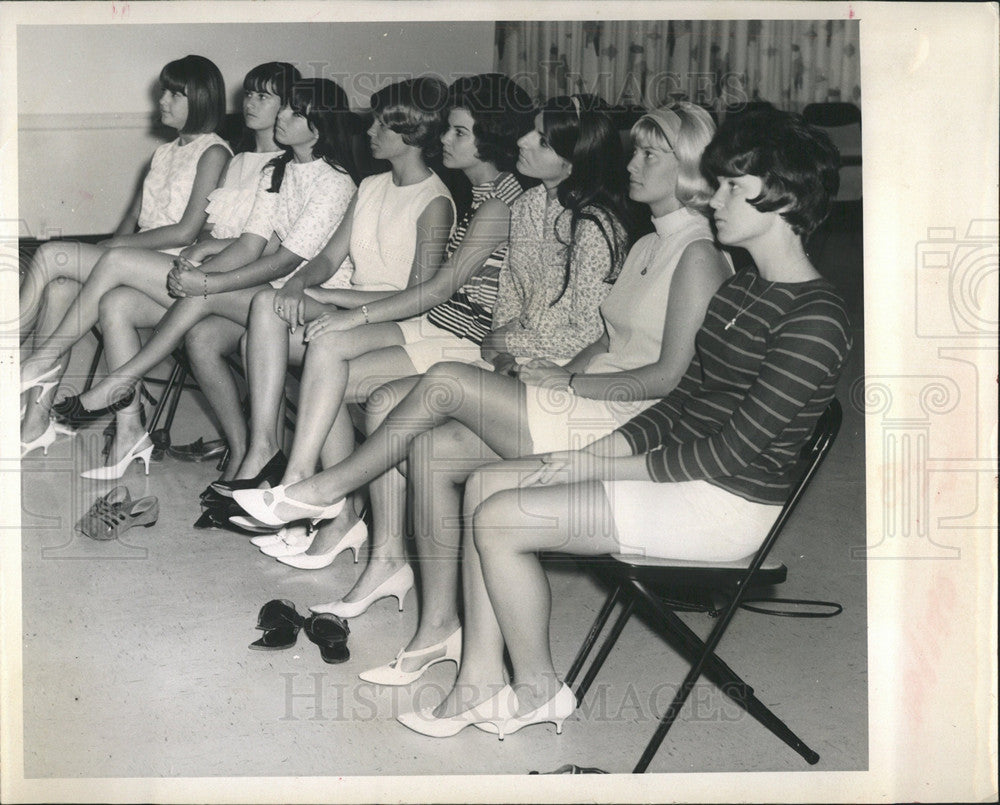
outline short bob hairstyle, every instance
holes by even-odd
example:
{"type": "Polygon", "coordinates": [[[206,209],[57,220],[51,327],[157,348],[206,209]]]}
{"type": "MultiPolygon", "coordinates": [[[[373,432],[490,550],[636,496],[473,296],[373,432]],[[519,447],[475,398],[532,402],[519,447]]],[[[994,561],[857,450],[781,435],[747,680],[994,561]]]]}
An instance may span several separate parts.
{"type": "Polygon", "coordinates": [[[498,73],[488,73],[460,78],[448,88],[448,109],[463,109],[471,115],[474,121],[473,132],[478,158],[495,166],[498,170],[512,172],[518,159],[518,139],[532,129],[536,112],[532,99],[524,89],[506,76],[498,73]]]}
{"type": "Polygon", "coordinates": [[[638,120],[631,129],[631,140],[634,148],[653,148],[672,151],[679,164],[675,193],[677,200],[686,207],[705,213],[709,210],[708,203],[715,191],[701,172],[701,159],[705,149],[715,134],[716,127],[709,113],[695,104],[681,101],[666,108],[680,119],[680,127],[675,131],[667,132],[653,115],[645,115],[638,120]]]}
{"type": "Polygon", "coordinates": [[[184,94],[188,100],[188,117],[180,133],[203,133],[214,132],[218,130],[225,115],[225,89],[223,77],[215,64],[206,58],[196,55],[188,55],[181,59],[170,62],[161,69],[159,80],[161,87],[172,92],[184,94]]]}
{"type": "Polygon", "coordinates": [[[429,158],[437,154],[440,148],[439,138],[444,128],[447,108],[447,87],[438,79],[426,76],[406,80],[386,86],[371,95],[370,102],[372,113],[386,126],[402,136],[404,143],[420,148],[425,158],[429,158]]]}
{"type": "Polygon", "coordinates": [[[750,175],[759,177],[764,185],[760,195],[747,201],[761,212],[779,211],[780,215],[803,240],[819,226],[829,213],[831,202],[839,187],[839,153],[825,133],[807,124],[800,115],[773,109],[745,113],[723,124],[702,157],[702,173],[715,184],[718,177],[750,175]]]}
{"type": "MultiPolygon", "coordinates": [[[[286,62],[268,62],[252,68],[246,75],[243,81],[243,89],[245,93],[256,92],[272,93],[279,99],[281,107],[288,103],[293,83],[302,79],[297,68],[286,62]]],[[[235,149],[236,153],[254,150],[255,142],[253,132],[244,126],[242,135],[239,140],[235,149]]]]}

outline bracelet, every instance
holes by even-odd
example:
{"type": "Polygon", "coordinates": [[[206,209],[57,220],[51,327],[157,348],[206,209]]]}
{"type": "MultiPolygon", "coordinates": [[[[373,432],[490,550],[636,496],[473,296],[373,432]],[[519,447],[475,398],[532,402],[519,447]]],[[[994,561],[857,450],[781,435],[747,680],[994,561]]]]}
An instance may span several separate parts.
{"type": "Polygon", "coordinates": [[[203,274],[203,298],[207,300],[208,294],[208,279],[207,274],[203,274]]]}
{"type": "Polygon", "coordinates": [[[573,387],[573,381],[576,376],[576,373],[570,373],[567,383],[567,390],[570,394],[575,396],[576,393],[573,387]]]}
{"type": "Polygon", "coordinates": [[[369,313],[366,305],[361,305],[360,309],[364,317],[365,324],[370,324],[369,313]]]}

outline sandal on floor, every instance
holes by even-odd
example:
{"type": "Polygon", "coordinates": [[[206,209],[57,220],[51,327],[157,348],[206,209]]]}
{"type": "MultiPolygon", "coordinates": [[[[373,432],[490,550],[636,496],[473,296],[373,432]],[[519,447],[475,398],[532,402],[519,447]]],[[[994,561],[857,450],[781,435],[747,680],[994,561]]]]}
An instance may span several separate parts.
{"type": "Polygon", "coordinates": [[[93,539],[104,541],[118,538],[134,526],[150,527],[157,522],[159,511],[158,499],[152,495],[121,505],[112,505],[84,516],[76,527],[85,535],[93,539]]]}
{"type": "Polygon", "coordinates": [[[350,630],[346,622],[338,616],[330,614],[311,615],[305,622],[305,630],[308,638],[319,647],[322,659],[329,664],[337,664],[347,661],[350,657],[347,641],[350,630]]]}
{"type": "Polygon", "coordinates": [[[299,632],[305,620],[296,610],[293,603],[283,599],[274,599],[263,605],[258,615],[258,622],[256,628],[264,631],[262,637],[250,644],[249,648],[256,650],[279,650],[294,646],[299,632]]]}

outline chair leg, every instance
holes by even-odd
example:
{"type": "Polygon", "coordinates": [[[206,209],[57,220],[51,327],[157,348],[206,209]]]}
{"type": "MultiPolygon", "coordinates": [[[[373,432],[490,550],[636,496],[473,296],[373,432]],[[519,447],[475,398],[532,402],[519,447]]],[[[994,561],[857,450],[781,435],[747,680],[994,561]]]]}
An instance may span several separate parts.
{"type": "Polygon", "coordinates": [[[728,624],[728,619],[723,618],[716,622],[706,641],[702,641],[670,610],[663,607],[639,581],[632,581],[637,592],[659,617],[661,625],[669,634],[678,637],[684,649],[683,653],[690,658],[692,652],[696,653],[692,666],[659,724],[632,773],[645,772],[702,673],[720,687],[723,692],[799,754],[811,765],[818,761],[819,755],[812,750],[788,728],[786,724],[753,695],[753,689],[748,685],[713,652],[728,624]]]}
{"type": "Polygon", "coordinates": [[[176,360],[147,428],[155,447],[155,452],[161,456],[170,443],[170,437],[169,430],[187,374],[187,369],[183,361],[176,360]],[[164,428],[158,428],[161,417],[167,411],[167,422],[164,428]]]}
{"type": "Polygon", "coordinates": [[[576,692],[577,702],[582,701],[617,641],[634,610],[635,604],[634,599],[630,598],[624,602],[623,608],[597,653],[576,692]]]}
{"type": "MultiPolygon", "coordinates": [[[[564,679],[565,684],[572,686],[605,625],[614,607],[621,595],[621,585],[616,585],[609,594],[586,638],[564,679]]],[[[578,696],[578,700],[582,697],[578,696]]]]}
{"type": "Polygon", "coordinates": [[[97,341],[95,351],[90,364],[82,391],[80,393],[85,393],[90,390],[93,385],[99,363],[103,353],[103,336],[95,326],[92,331],[97,341]]]}

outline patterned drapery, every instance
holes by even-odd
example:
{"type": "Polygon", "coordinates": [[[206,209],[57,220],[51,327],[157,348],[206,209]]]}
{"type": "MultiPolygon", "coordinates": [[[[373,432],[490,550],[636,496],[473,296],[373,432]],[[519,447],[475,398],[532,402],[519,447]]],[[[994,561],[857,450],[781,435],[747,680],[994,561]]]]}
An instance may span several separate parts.
{"type": "Polygon", "coordinates": [[[859,29],[857,20],[784,20],[672,21],[622,21],[498,22],[496,28],[495,68],[516,80],[539,101],[561,94],[593,92],[613,105],[661,106],[670,100],[685,98],[710,108],[755,101],[769,101],[780,108],[799,111],[810,102],[847,101],[860,105],[859,29]]]}

